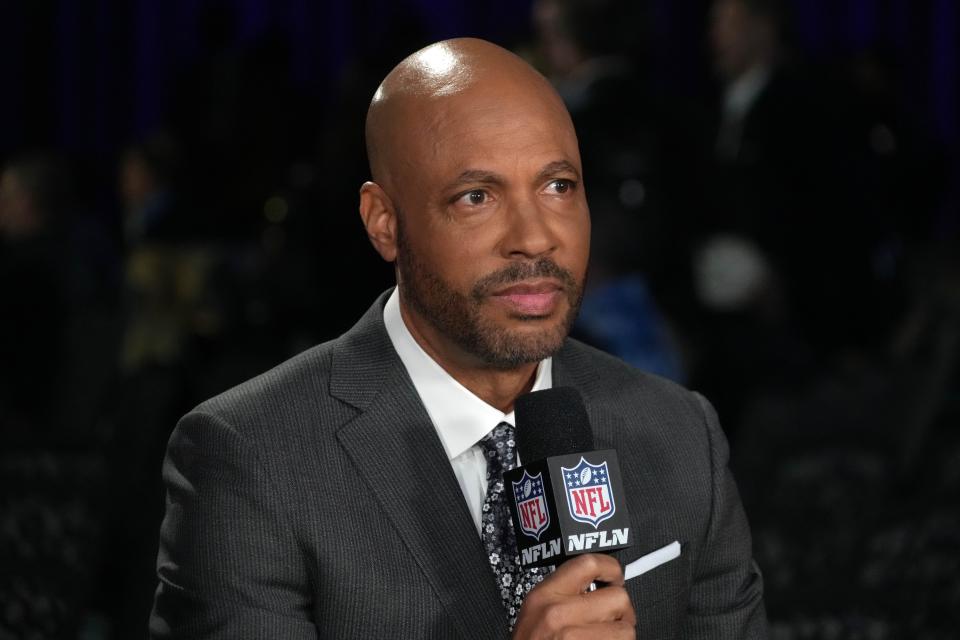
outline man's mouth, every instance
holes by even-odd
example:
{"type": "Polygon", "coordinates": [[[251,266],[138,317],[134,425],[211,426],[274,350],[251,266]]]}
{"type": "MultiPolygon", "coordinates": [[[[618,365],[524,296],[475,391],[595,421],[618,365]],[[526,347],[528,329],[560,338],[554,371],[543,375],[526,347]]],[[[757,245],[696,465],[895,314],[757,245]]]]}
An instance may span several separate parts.
{"type": "Polygon", "coordinates": [[[505,306],[516,313],[528,316],[546,316],[551,314],[554,310],[562,296],[563,288],[561,284],[553,280],[536,280],[525,282],[517,283],[496,291],[490,296],[493,300],[505,306]]]}

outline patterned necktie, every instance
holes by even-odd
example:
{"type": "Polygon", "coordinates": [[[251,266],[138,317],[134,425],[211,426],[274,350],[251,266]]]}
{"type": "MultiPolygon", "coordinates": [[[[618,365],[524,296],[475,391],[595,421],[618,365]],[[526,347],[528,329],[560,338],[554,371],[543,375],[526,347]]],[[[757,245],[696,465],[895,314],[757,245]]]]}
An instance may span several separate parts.
{"type": "Polygon", "coordinates": [[[526,594],[537,584],[542,581],[549,570],[544,568],[533,568],[524,570],[520,564],[514,529],[504,491],[503,473],[515,466],[515,452],[514,429],[510,424],[502,422],[479,442],[487,461],[487,493],[482,508],[481,535],[509,620],[508,627],[511,632],[515,625],[520,607],[526,594]]]}

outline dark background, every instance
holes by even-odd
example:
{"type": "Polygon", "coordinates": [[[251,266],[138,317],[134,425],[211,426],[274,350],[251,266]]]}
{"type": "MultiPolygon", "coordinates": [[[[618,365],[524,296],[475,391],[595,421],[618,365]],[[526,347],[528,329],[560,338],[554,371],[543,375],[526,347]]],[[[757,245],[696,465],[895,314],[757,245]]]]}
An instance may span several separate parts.
{"type": "Polygon", "coordinates": [[[728,146],[716,41],[719,9],[711,1],[409,1],[309,2],[301,0],[40,2],[0,3],[0,536],[0,638],[144,638],[163,497],[159,474],[165,442],[178,417],[200,401],[348,328],[393,278],[366,241],[356,212],[357,190],[367,175],[362,126],[367,104],[381,78],[405,55],[439,38],[481,36],[519,52],[556,82],[578,126],[595,229],[591,282],[575,334],[640,366],[703,391],[717,407],[731,441],[734,466],[753,527],[755,554],[767,580],[767,604],[774,638],[951,638],[960,622],[960,404],[957,375],[960,300],[958,156],[958,8],[954,0],[799,0],[784,3],[744,1],[747,12],[779,36],[769,78],[728,146]]]}

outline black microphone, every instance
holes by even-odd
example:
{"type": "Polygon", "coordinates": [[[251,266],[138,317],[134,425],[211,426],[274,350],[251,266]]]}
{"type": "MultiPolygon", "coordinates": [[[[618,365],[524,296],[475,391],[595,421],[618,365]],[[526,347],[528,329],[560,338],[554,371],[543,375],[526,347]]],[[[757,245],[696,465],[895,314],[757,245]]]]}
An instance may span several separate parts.
{"type": "Polygon", "coordinates": [[[516,446],[522,465],[503,474],[514,525],[521,564],[526,567],[554,565],[583,553],[608,552],[631,546],[629,515],[627,511],[618,459],[614,450],[594,450],[593,434],[582,398],[574,388],[559,387],[526,394],[515,402],[516,446]]]}

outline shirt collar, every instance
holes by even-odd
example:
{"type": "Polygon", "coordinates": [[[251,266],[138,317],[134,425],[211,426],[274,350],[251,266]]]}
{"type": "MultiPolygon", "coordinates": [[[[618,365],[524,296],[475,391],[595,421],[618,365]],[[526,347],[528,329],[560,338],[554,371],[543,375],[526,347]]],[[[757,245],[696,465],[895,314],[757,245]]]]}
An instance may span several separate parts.
{"type": "Polygon", "coordinates": [[[763,65],[757,65],[752,68],[733,81],[725,90],[724,101],[724,112],[735,119],[740,119],[748,113],[770,80],[771,70],[769,66],[763,65]]]}
{"type": "MultiPolygon", "coordinates": [[[[438,434],[449,459],[453,459],[472,447],[500,422],[507,422],[515,427],[514,412],[504,413],[482,400],[458,382],[424,351],[412,336],[403,320],[400,310],[398,289],[396,287],[386,302],[383,314],[386,330],[395,349],[408,372],[438,434]]],[[[539,363],[532,391],[552,388],[552,358],[547,358],[539,363]]]]}

